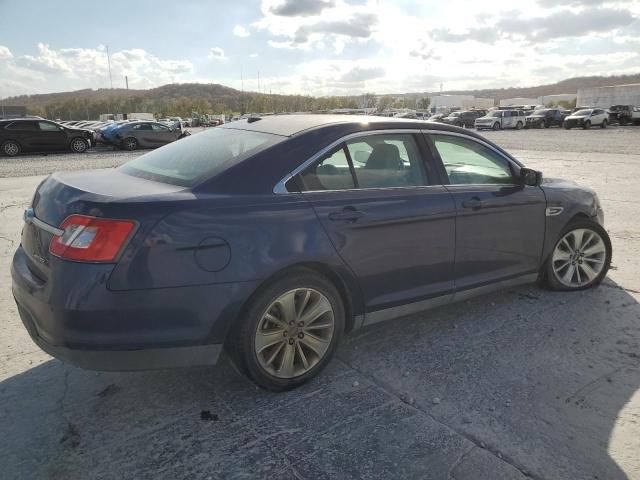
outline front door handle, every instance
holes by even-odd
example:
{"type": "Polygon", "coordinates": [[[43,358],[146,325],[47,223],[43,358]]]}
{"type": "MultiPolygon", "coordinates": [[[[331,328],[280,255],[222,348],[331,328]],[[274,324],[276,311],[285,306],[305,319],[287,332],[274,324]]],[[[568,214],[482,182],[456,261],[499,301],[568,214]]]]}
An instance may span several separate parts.
{"type": "Polygon", "coordinates": [[[338,221],[355,222],[364,215],[364,212],[358,210],[353,207],[346,207],[342,210],[329,213],[328,218],[332,221],[338,221]]]}
{"type": "Polygon", "coordinates": [[[465,208],[470,208],[474,210],[476,210],[480,209],[485,206],[486,206],[486,202],[485,202],[479,199],[481,198],[476,197],[472,197],[470,200],[466,200],[462,202],[462,206],[465,208]]]}

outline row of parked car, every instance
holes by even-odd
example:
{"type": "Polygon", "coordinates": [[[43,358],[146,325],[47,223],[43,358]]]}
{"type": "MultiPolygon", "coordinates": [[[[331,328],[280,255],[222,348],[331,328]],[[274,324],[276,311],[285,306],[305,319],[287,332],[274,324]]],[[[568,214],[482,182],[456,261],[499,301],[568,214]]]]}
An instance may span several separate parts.
{"type": "Polygon", "coordinates": [[[527,128],[549,128],[554,126],[563,127],[569,129],[576,127],[587,129],[593,126],[604,128],[613,123],[624,125],[631,124],[640,125],[640,108],[627,105],[615,105],[608,109],[587,107],[579,107],[572,110],[566,110],[558,108],[538,108],[512,107],[488,111],[484,110],[477,110],[455,111],[448,115],[440,114],[433,115],[427,121],[443,123],[468,128],[500,130],[510,128],[518,129],[527,128]]]}
{"type": "Polygon", "coordinates": [[[85,122],[79,121],[57,122],[35,117],[0,120],[0,152],[9,156],[14,156],[24,152],[70,151],[74,153],[81,153],[100,143],[127,150],[135,150],[139,148],[154,148],[167,144],[184,137],[190,135],[181,122],[169,123],[141,120],[126,120],[111,122],[85,122]]]}

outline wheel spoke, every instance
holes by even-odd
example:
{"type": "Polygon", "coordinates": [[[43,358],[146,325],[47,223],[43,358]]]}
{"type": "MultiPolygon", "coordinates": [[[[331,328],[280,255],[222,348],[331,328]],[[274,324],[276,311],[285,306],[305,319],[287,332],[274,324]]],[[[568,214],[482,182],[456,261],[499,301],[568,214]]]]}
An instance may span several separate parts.
{"type": "Polygon", "coordinates": [[[573,253],[574,251],[574,249],[569,242],[568,243],[567,237],[564,237],[561,242],[559,246],[561,245],[565,247],[569,252],[569,253],[573,253]]]}
{"type": "Polygon", "coordinates": [[[602,254],[606,253],[606,249],[603,242],[602,241],[598,239],[599,241],[593,245],[583,250],[585,257],[591,257],[595,255],[602,254]]]}
{"type": "Polygon", "coordinates": [[[275,350],[273,352],[265,362],[265,366],[268,366],[272,364],[276,357],[280,354],[283,349],[287,344],[286,341],[282,340],[275,350]]]}
{"type": "Polygon", "coordinates": [[[278,325],[278,327],[282,329],[286,329],[288,325],[287,323],[268,312],[268,313],[265,314],[265,319],[274,324],[278,325]]]}
{"type": "Polygon", "coordinates": [[[584,262],[580,265],[578,270],[582,270],[589,281],[593,280],[598,276],[600,272],[595,270],[590,266],[584,262]]]}
{"type": "Polygon", "coordinates": [[[554,270],[555,268],[556,272],[559,272],[571,264],[571,260],[567,260],[559,266],[555,266],[554,264],[554,270]]]}
{"type": "Polygon", "coordinates": [[[303,368],[304,366],[305,371],[309,369],[309,363],[303,350],[300,343],[296,343],[296,347],[298,356],[302,362],[303,368]]]}
{"type": "Polygon", "coordinates": [[[574,230],[571,234],[573,241],[573,251],[578,250],[582,244],[582,240],[584,232],[584,230],[580,229],[576,229],[578,230],[574,230]]]}
{"type": "Polygon", "coordinates": [[[571,256],[571,253],[567,251],[563,250],[557,249],[555,253],[554,254],[554,261],[557,260],[570,260],[571,256]]]}
{"type": "Polygon", "coordinates": [[[331,328],[333,327],[333,323],[331,322],[313,322],[312,324],[305,327],[305,331],[308,330],[319,330],[331,328]]]}
{"type": "Polygon", "coordinates": [[[581,272],[580,264],[573,268],[575,268],[575,272],[577,279],[577,283],[582,285],[581,272]]]}
{"type": "Polygon", "coordinates": [[[282,313],[282,318],[285,322],[296,321],[297,317],[296,313],[295,300],[295,291],[291,291],[279,298],[279,303],[282,313]]]}
{"type": "Polygon", "coordinates": [[[263,350],[276,344],[279,342],[283,341],[283,329],[276,329],[278,330],[258,331],[258,332],[255,338],[255,348],[258,353],[262,352],[263,350]]]}
{"type": "Polygon", "coordinates": [[[294,373],[295,346],[296,345],[286,344],[282,358],[282,362],[278,371],[282,376],[287,377],[292,377],[294,373]]]}
{"type": "Polygon", "coordinates": [[[328,341],[321,338],[311,333],[305,332],[304,337],[300,339],[300,342],[307,346],[314,351],[317,355],[321,357],[324,353],[328,346],[328,341]]]}
{"type": "Polygon", "coordinates": [[[571,284],[575,271],[575,266],[571,264],[562,277],[562,278],[566,285],[567,284],[571,284]]]}
{"type": "Polygon", "coordinates": [[[326,313],[332,311],[331,303],[323,296],[322,296],[316,300],[300,318],[301,321],[306,325],[313,323],[314,321],[318,319],[326,313]]]}
{"type": "Polygon", "coordinates": [[[300,318],[307,307],[308,304],[311,297],[311,291],[309,290],[305,290],[304,293],[303,298],[301,299],[299,308],[297,310],[297,316],[298,320],[300,318]]]}

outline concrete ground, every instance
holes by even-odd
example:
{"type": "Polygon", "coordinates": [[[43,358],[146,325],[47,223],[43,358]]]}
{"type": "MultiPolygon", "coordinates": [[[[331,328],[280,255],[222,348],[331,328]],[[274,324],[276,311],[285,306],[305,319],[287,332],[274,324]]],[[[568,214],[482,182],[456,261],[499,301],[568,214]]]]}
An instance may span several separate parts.
{"type": "Polygon", "coordinates": [[[486,480],[559,479],[640,479],[640,260],[640,129],[617,129],[566,132],[560,129],[486,133],[529,165],[551,176],[566,176],[596,189],[601,197],[614,249],[613,266],[605,283],[597,289],[574,294],[549,292],[531,285],[371,327],[345,339],[335,359],[320,377],[296,391],[280,394],[264,392],[239,375],[225,358],[217,368],[141,373],[97,373],[66,366],[37,349],[22,326],[10,293],[9,263],[19,240],[22,213],[42,176],[15,177],[14,173],[42,175],[50,168],[65,169],[118,164],[136,154],[116,152],[22,157],[15,160],[0,159],[0,177],[0,194],[0,479],[205,479],[209,478],[334,479],[369,478],[486,480]]]}

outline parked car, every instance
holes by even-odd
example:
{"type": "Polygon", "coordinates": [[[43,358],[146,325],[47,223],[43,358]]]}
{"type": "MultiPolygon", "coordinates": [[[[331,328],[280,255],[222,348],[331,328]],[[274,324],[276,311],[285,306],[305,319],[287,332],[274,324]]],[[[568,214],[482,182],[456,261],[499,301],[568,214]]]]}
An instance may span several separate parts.
{"type": "Polygon", "coordinates": [[[438,113],[433,115],[426,120],[429,122],[441,122],[441,120],[447,115],[440,113],[438,113]]]}
{"type": "Polygon", "coordinates": [[[143,155],[116,169],[52,174],[41,183],[24,215],[26,223],[12,265],[13,291],[21,318],[34,341],[45,351],[71,364],[90,369],[129,370],[215,364],[223,348],[261,386],[275,390],[294,388],[318,374],[331,358],[342,335],[368,325],[540,278],[553,290],[579,291],[600,284],[610,265],[611,247],[598,197],[592,190],[561,180],[542,181],[542,176],[475,132],[413,120],[333,115],[288,115],[242,120],[209,130],[143,155]]]}
{"type": "Polygon", "coordinates": [[[640,125],[640,108],[630,105],[614,105],[609,108],[609,123],[617,123],[621,125],[625,125],[629,124],[640,125]]]}
{"type": "Polygon", "coordinates": [[[180,126],[170,126],[157,122],[136,121],[128,123],[122,124],[114,128],[102,131],[102,138],[105,142],[126,150],[135,150],[139,148],[156,148],[172,142],[184,136],[184,132],[180,126]]]}
{"type": "Polygon", "coordinates": [[[469,110],[465,111],[452,112],[449,116],[442,118],[441,122],[444,123],[460,127],[465,127],[472,128],[475,124],[475,120],[482,117],[486,115],[487,111],[473,110],[469,110]]]}
{"type": "Polygon", "coordinates": [[[567,115],[560,109],[554,108],[548,108],[546,109],[539,109],[534,111],[525,117],[526,123],[524,128],[548,128],[552,126],[562,126],[564,119],[567,115]]]}
{"type": "Polygon", "coordinates": [[[495,110],[490,112],[486,115],[475,120],[474,127],[479,130],[486,129],[497,130],[511,128],[519,129],[523,128],[526,122],[526,115],[523,110],[509,109],[504,110],[495,110]]]}
{"type": "Polygon", "coordinates": [[[22,152],[37,152],[60,151],[68,150],[75,153],[84,153],[91,145],[93,137],[91,130],[69,127],[47,120],[21,119],[0,121],[0,150],[4,155],[15,156],[22,152]]]}
{"type": "Polygon", "coordinates": [[[603,109],[585,109],[579,110],[566,117],[564,120],[563,125],[565,129],[570,129],[576,127],[580,127],[584,129],[588,129],[592,126],[599,126],[602,128],[606,128],[609,122],[608,119],[608,113],[603,109]]]}

